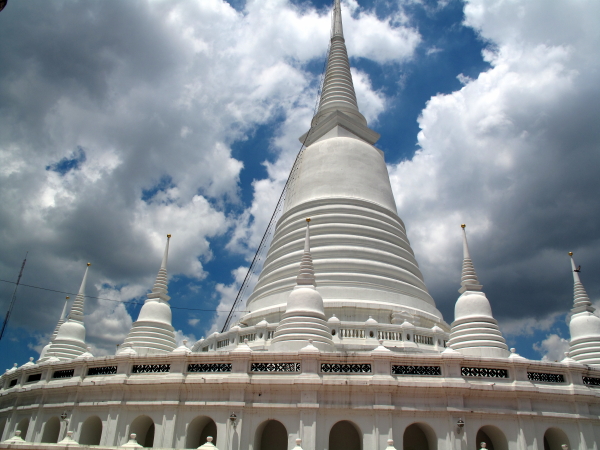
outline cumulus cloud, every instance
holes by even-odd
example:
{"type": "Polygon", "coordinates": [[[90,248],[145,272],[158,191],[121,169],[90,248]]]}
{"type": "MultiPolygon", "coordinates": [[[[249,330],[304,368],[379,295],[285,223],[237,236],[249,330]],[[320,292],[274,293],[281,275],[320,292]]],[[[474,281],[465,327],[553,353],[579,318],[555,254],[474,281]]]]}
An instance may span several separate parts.
{"type": "MultiPolygon", "coordinates": [[[[489,44],[483,54],[492,67],[474,79],[458,76],[464,86],[451,94],[433,96],[419,118],[418,152],[412,158],[389,167],[399,212],[407,224],[409,235],[429,287],[448,320],[452,319],[452,307],[457,295],[448,291],[448,286],[458,286],[461,254],[459,224],[466,223],[474,263],[497,318],[507,320],[509,332],[518,335],[547,329],[552,319],[566,313],[571,305],[572,287],[567,251],[571,250],[589,267],[598,267],[600,242],[596,226],[600,211],[595,193],[600,191],[596,168],[600,163],[600,133],[595,120],[600,114],[600,90],[597,83],[598,53],[590,49],[600,44],[596,26],[600,5],[592,1],[569,1],[550,6],[545,1],[472,1],[465,4],[465,24],[474,28],[489,44]]],[[[598,290],[598,281],[589,278],[583,281],[598,290]]]]}
{"type": "Polygon", "coordinates": [[[542,355],[542,361],[561,361],[564,357],[569,348],[569,344],[567,340],[556,334],[550,334],[544,340],[539,343],[534,344],[534,349],[542,355]]]}

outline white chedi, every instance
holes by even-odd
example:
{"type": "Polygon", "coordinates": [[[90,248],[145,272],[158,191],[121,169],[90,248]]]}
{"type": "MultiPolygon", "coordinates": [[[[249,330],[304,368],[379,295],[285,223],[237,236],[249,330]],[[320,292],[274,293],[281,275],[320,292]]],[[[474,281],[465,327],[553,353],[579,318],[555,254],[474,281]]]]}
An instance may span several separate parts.
{"type": "Polygon", "coordinates": [[[85,342],[86,332],[84,321],[85,289],[89,269],[92,264],[88,263],[82,281],[79,292],[74,301],[67,319],[59,327],[55,337],[51,341],[50,345],[43,350],[39,361],[47,361],[51,358],[56,358],[60,360],[67,360],[76,358],[89,351],[85,342]]]}
{"type": "Polygon", "coordinates": [[[471,258],[466,237],[465,224],[461,225],[463,232],[463,263],[461,281],[460,295],[455,306],[455,319],[451,326],[450,338],[448,342],[449,347],[465,355],[482,357],[508,357],[510,353],[497,323],[492,314],[490,302],[482,291],[483,286],[479,282],[471,258]]]}
{"type": "Polygon", "coordinates": [[[297,351],[305,347],[311,340],[313,346],[322,351],[331,352],[335,350],[330,329],[327,324],[324,309],[323,298],[317,290],[312,259],[310,252],[310,233],[309,229],[310,219],[306,219],[306,229],[304,250],[295,287],[289,295],[286,310],[281,321],[275,331],[271,349],[275,351],[297,351]]]}
{"type": "Polygon", "coordinates": [[[571,311],[571,316],[568,323],[570,331],[571,338],[569,342],[569,358],[581,363],[596,366],[600,366],[600,317],[594,314],[595,309],[592,305],[579,276],[579,270],[575,264],[572,251],[570,252],[571,262],[571,266],[573,271],[574,285],[574,305],[571,311]]]}
{"type": "Polygon", "coordinates": [[[138,319],[133,325],[117,354],[130,353],[133,349],[138,355],[167,353],[172,351],[177,347],[172,322],[172,312],[169,304],[167,266],[170,235],[169,233],[167,240],[160,269],[152,290],[140,311],[138,319]]]}

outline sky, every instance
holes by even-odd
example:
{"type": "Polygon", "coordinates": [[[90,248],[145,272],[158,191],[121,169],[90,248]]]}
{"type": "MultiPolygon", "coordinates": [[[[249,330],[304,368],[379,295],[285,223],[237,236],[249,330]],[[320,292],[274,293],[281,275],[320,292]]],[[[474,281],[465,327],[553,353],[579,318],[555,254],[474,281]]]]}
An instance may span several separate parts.
{"type": "MultiPolygon", "coordinates": [[[[38,357],[58,321],[66,295],[77,293],[87,262],[91,262],[85,307],[88,344],[96,355],[113,354],[126,335],[157,275],[167,234],[172,234],[169,259],[170,294],[177,339],[193,342],[221,327],[275,206],[314,111],[329,38],[330,0],[54,0],[11,1],[0,14],[0,315],[6,315],[22,260],[29,251],[14,309],[0,347],[0,359],[5,368],[38,357]]],[[[508,344],[529,359],[561,360],[569,344],[565,317],[572,304],[573,281],[567,252],[573,251],[591,301],[600,307],[600,83],[600,3],[594,0],[342,0],[344,28],[360,110],[381,137],[376,146],[384,151],[398,209],[427,285],[447,323],[452,323],[462,257],[460,224],[466,222],[473,262],[508,344]]]]}

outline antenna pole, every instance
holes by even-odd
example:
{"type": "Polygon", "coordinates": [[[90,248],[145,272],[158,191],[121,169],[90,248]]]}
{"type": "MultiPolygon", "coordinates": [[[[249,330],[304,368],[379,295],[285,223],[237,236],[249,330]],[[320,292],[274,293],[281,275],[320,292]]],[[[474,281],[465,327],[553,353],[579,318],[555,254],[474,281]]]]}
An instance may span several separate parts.
{"type": "Polygon", "coordinates": [[[16,300],[16,295],[17,291],[23,272],[26,262],[28,253],[27,251],[21,267],[16,284],[11,300],[6,316],[4,320],[2,328],[0,332],[0,341],[4,333],[16,300]]]}

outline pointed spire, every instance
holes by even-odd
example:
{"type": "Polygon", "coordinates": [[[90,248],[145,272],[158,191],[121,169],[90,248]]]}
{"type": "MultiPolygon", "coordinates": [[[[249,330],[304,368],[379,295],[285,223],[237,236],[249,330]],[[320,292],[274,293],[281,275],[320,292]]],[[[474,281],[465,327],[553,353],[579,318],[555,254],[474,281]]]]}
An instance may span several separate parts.
{"type": "Polygon", "coordinates": [[[481,291],[483,287],[479,282],[470,254],[466,234],[466,225],[462,223],[461,227],[463,232],[463,261],[461,277],[461,287],[458,293],[462,293],[466,291],[481,291]]]}
{"type": "Polygon", "coordinates": [[[297,277],[297,285],[300,286],[312,285],[312,286],[316,287],[316,283],[312,258],[310,251],[310,233],[309,226],[311,219],[307,217],[306,222],[306,230],[304,246],[304,252],[301,260],[299,273],[297,277]]]}
{"type": "Polygon", "coordinates": [[[592,312],[596,309],[592,307],[592,304],[583,285],[580,280],[579,274],[579,270],[574,261],[573,254],[572,252],[569,252],[570,260],[573,273],[574,285],[574,302],[573,309],[582,310],[587,310],[592,312]]]}
{"type": "Polygon", "coordinates": [[[334,0],[334,6],[332,20],[332,24],[331,37],[338,36],[343,37],[343,29],[342,24],[341,9],[340,0],[334,0]]]}
{"type": "Polygon", "coordinates": [[[83,322],[84,307],[85,301],[85,291],[88,272],[91,265],[88,261],[87,265],[82,282],[80,286],[79,292],[74,301],[69,315],[67,320],[73,320],[83,322]]]}
{"type": "Polygon", "coordinates": [[[155,298],[159,298],[166,301],[170,301],[170,297],[166,294],[168,294],[168,276],[167,271],[168,255],[169,245],[171,234],[168,234],[162,261],[152,291],[148,296],[149,299],[155,298]]]}
{"type": "Polygon", "coordinates": [[[169,245],[171,234],[168,234],[162,261],[153,287],[140,311],[137,321],[133,325],[122,346],[117,350],[117,354],[130,354],[134,352],[141,355],[171,352],[177,348],[172,323],[172,313],[169,305],[167,265],[169,245]]]}
{"type": "Polygon", "coordinates": [[[67,296],[65,302],[63,309],[58,322],[56,326],[53,334],[50,341],[53,342],[57,335],[61,325],[65,322],[66,318],[67,307],[68,305],[69,296],[67,296]]]}

